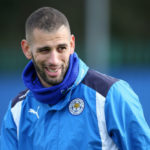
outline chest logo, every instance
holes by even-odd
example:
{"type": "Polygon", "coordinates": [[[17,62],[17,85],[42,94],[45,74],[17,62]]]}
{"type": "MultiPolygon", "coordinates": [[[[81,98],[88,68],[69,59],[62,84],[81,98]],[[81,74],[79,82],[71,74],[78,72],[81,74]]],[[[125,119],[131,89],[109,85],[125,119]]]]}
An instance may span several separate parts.
{"type": "Polygon", "coordinates": [[[77,99],[72,100],[69,105],[69,110],[72,115],[77,115],[81,114],[84,109],[84,101],[81,99],[79,98],[75,98],[77,99]]]}
{"type": "Polygon", "coordinates": [[[38,111],[40,107],[38,105],[37,110],[36,112],[34,109],[29,109],[29,112],[35,115],[36,115],[36,116],[39,120],[39,116],[38,111]]]}

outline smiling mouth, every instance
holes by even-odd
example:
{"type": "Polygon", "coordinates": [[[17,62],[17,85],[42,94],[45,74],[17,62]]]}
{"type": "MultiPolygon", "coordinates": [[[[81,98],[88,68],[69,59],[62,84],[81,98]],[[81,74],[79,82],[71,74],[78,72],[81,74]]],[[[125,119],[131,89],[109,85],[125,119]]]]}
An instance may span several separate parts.
{"type": "Polygon", "coordinates": [[[61,71],[61,67],[56,67],[58,68],[54,67],[49,68],[51,67],[45,67],[46,72],[48,76],[53,77],[55,77],[59,75],[61,71]]]}
{"type": "Polygon", "coordinates": [[[56,69],[45,68],[50,72],[57,72],[58,70],[58,68],[56,69]]]}

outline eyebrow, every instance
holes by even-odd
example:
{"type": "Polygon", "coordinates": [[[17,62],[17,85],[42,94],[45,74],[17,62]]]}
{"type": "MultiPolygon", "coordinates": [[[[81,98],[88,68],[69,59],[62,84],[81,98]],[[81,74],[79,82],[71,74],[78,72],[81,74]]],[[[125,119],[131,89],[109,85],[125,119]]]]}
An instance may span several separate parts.
{"type": "Polygon", "coordinates": [[[65,44],[60,44],[56,47],[68,47],[68,45],[64,43],[65,44]]]}

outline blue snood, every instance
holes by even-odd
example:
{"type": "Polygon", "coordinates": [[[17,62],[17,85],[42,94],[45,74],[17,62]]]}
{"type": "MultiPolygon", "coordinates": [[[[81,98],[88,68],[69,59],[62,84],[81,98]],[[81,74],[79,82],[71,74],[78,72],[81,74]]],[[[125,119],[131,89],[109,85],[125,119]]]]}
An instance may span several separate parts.
{"type": "Polygon", "coordinates": [[[44,103],[48,104],[53,105],[57,103],[64,97],[66,93],[65,91],[68,91],[75,81],[78,75],[79,69],[79,62],[78,57],[76,53],[73,53],[71,56],[70,54],[69,67],[66,74],[64,79],[60,84],[52,86],[53,87],[47,87],[49,88],[43,87],[43,86],[40,82],[37,76],[36,71],[35,69],[32,61],[29,62],[25,68],[23,72],[23,80],[26,87],[31,90],[33,94],[36,99],[37,100],[43,103],[44,103]]]}

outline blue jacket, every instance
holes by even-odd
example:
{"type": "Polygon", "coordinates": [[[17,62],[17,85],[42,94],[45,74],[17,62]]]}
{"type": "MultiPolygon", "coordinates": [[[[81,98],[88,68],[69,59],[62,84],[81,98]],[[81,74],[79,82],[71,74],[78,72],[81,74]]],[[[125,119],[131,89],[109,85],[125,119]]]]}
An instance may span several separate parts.
{"type": "Polygon", "coordinates": [[[0,150],[118,150],[116,149],[125,150],[150,150],[150,129],[145,121],[143,113],[138,97],[132,90],[127,83],[121,80],[118,80],[90,69],[80,60],[79,63],[79,73],[76,80],[63,99],[54,105],[45,104],[37,101],[30,90],[22,91],[10,104],[8,110],[4,118],[2,126],[0,142],[0,150]]]}

